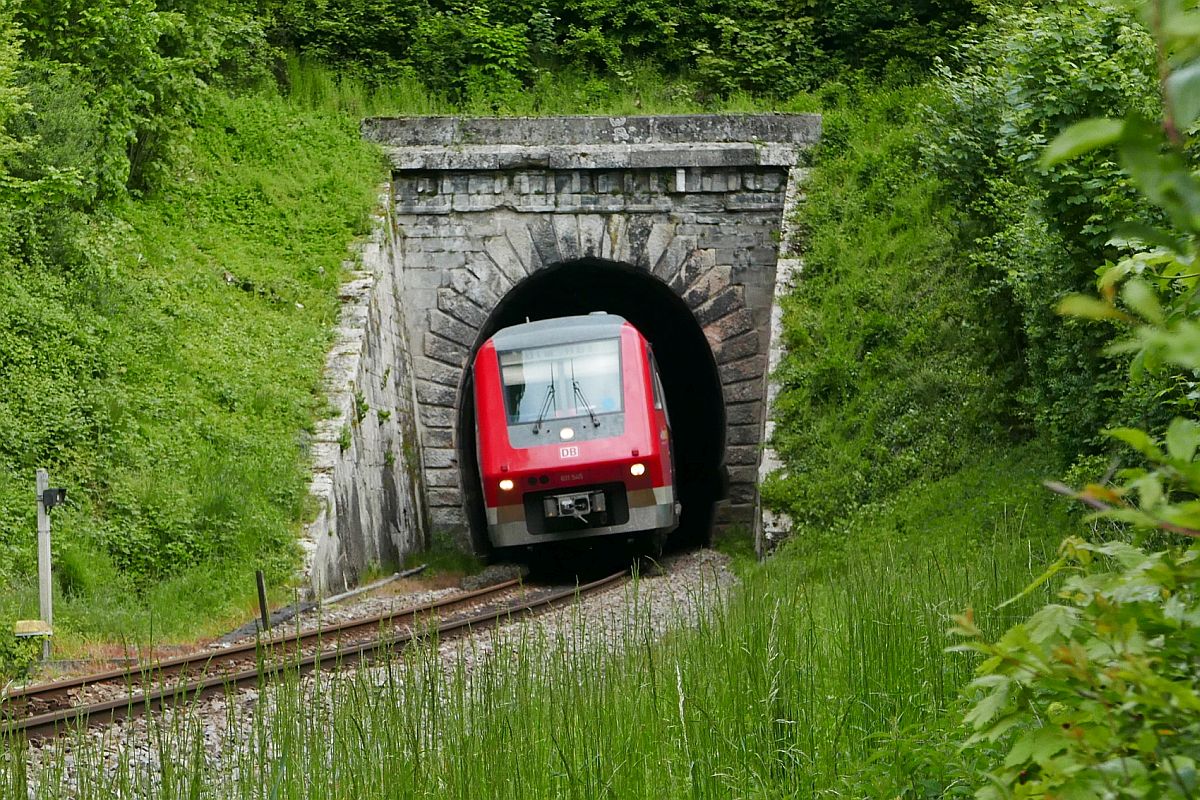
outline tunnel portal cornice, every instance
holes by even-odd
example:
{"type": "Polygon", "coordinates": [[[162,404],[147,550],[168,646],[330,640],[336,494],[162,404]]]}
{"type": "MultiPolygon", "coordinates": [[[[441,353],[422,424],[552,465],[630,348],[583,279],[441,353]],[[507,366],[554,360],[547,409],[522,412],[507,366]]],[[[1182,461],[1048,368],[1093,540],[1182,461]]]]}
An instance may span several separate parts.
{"type": "Polygon", "coordinates": [[[452,116],[424,117],[378,117],[365,120],[362,125],[363,137],[386,147],[451,147],[513,145],[524,147],[621,144],[633,147],[646,145],[771,143],[802,148],[816,144],[821,132],[821,116],[816,114],[766,114],[714,114],[619,116],[590,116],[483,118],[452,116]]]}
{"type": "Polygon", "coordinates": [[[820,116],[787,114],[716,114],[612,117],[504,118],[419,117],[367,119],[362,134],[382,147],[391,162],[389,247],[398,323],[405,342],[401,372],[409,376],[415,442],[405,452],[416,458],[426,530],[467,541],[473,433],[460,430],[464,405],[471,402],[464,374],[475,348],[504,315],[525,287],[554,283],[530,279],[558,269],[597,270],[602,264],[623,265],[671,294],[710,351],[725,431],[719,465],[727,497],[715,515],[717,524],[762,529],[757,486],[763,459],[769,402],[768,375],[779,359],[777,296],[799,272],[799,257],[789,224],[803,198],[800,154],[820,137],[820,116]]]}

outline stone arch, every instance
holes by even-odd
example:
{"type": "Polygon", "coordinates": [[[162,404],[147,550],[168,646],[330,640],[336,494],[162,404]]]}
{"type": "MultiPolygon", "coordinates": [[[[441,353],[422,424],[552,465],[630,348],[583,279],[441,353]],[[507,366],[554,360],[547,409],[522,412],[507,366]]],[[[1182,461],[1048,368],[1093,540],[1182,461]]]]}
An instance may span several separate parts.
{"type": "MultiPolygon", "coordinates": [[[[695,313],[711,306],[694,286],[685,282],[684,265],[698,263],[690,258],[673,270],[671,282],[627,263],[585,257],[555,264],[533,273],[507,293],[479,329],[469,357],[498,329],[524,321],[604,310],[627,318],[649,338],[659,361],[675,432],[677,475],[684,512],[679,535],[698,541],[706,540],[711,531],[716,503],[725,497],[729,483],[725,461],[729,443],[726,422],[725,389],[710,337],[695,313]]],[[[464,370],[457,397],[456,447],[464,510],[475,549],[486,550],[473,432],[475,423],[469,370],[464,370]]],[[[713,267],[696,275],[696,280],[714,280],[714,274],[729,274],[713,267]]]]}

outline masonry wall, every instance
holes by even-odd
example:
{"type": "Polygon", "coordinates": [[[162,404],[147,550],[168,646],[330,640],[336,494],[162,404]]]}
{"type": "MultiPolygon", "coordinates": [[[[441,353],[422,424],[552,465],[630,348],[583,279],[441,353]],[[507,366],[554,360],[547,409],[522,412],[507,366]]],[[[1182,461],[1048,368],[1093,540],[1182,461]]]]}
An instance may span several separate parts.
{"type": "Polygon", "coordinates": [[[717,524],[752,527],[762,548],[786,534],[787,520],[759,514],[757,484],[760,473],[778,466],[765,443],[769,396],[767,373],[779,358],[777,297],[801,269],[792,231],[784,223],[802,199],[798,154],[819,138],[820,119],[810,115],[698,115],[675,117],[512,119],[411,118],[366,120],[363,135],[381,144],[392,162],[392,183],[381,199],[379,215],[343,290],[343,314],[325,372],[333,415],[319,425],[313,444],[315,519],[305,530],[306,575],[314,593],[329,593],[353,584],[373,563],[400,563],[441,534],[468,546],[460,472],[457,423],[464,369],[492,313],[507,294],[538,271],[594,260],[624,265],[659,280],[683,301],[709,345],[718,371],[726,417],[723,461],[729,497],[717,513],[717,524]]]}
{"type": "Polygon", "coordinates": [[[415,421],[415,405],[408,358],[407,333],[401,319],[404,306],[395,266],[396,246],[388,192],[383,193],[370,237],[359,246],[356,258],[347,263],[351,276],[341,289],[342,308],[335,343],[328,356],[325,371],[326,388],[333,415],[318,424],[313,443],[313,477],[310,491],[317,509],[316,519],[306,526],[302,542],[305,553],[305,574],[312,594],[331,594],[356,584],[366,568],[383,564],[398,565],[427,546],[423,489],[415,421]]]}
{"type": "Polygon", "coordinates": [[[718,523],[754,526],[771,312],[780,225],[790,171],[786,167],[747,165],[641,169],[404,170],[393,173],[400,281],[410,311],[404,316],[413,353],[420,439],[432,530],[466,543],[455,426],[459,404],[471,401],[458,395],[463,372],[489,314],[523,279],[544,268],[588,258],[629,264],[654,275],[684,299],[709,342],[721,376],[727,415],[725,459],[730,499],[718,512],[718,523]]]}

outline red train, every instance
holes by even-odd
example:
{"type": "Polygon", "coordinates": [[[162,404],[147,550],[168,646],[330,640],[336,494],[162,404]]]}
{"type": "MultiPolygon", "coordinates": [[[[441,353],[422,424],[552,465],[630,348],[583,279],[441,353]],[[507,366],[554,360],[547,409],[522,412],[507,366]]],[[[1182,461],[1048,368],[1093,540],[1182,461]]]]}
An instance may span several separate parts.
{"type": "Polygon", "coordinates": [[[596,536],[645,534],[645,541],[658,548],[678,523],[680,508],[676,501],[670,427],[662,386],[649,343],[632,325],[619,316],[600,312],[515,325],[496,332],[478,351],[473,366],[477,453],[490,542],[498,548],[596,536]]]}

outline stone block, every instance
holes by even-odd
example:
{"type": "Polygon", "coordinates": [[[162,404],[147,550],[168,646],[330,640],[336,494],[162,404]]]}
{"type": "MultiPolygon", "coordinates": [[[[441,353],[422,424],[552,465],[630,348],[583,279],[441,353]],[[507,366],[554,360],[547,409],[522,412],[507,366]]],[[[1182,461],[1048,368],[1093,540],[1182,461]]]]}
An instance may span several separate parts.
{"type": "Polygon", "coordinates": [[[730,485],[737,483],[756,483],[758,472],[756,465],[729,465],[726,470],[730,485]]]}
{"type": "Polygon", "coordinates": [[[579,225],[577,217],[573,215],[555,215],[551,218],[560,261],[572,261],[581,257],[580,244],[579,225]]]}
{"type": "MultiPolygon", "coordinates": [[[[710,300],[730,286],[731,268],[728,266],[713,266],[690,282],[682,295],[683,300],[692,308],[697,309],[702,307],[710,300]]],[[[686,267],[682,271],[687,272],[686,267]]]]}
{"type": "Polygon", "coordinates": [[[760,444],[761,432],[759,423],[744,425],[731,425],[727,428],[726,437],[727,444],[732,445],[756,445],[760,444]]]}
{"type": "Polygon", "coordinates": [[[428,428],[451,428],[456,422],[455,409],[444,406],[419,404],[418,417],[422,425],[428,428]]]}
{"type": "Polygon", "coordinates": [[[440,406],[455,407],[458,393],[456,388],[423,380],[416,380],[416,399],[423,406],[440,406]]]}
{"type": "Polygon", "coordinates": [[[524,265],[505,234],[501,234],[484,239],[484,251],[492,266],[501,274],[510,286],[514,286],[527,276],[524,265]]]}
{"type": "Polygon", "coordinates": [[[431,488],[425,491],[429,506],[436,508],[441,507],[456,507],[461,505],[462,501],[461,493],[457,489],[435,488],[431,488]]]}
{"type": "Polygon", "coordinates": [[[757,485],[753,482],[748,482],[744,483],[731,483],[729,490],[729,500],[732,507],[754,506],[758,499],[758,492],[757,485]]]}
{"type": "Polygon", "coordinates": [[[576,218],[578,229],[579,245],[581,257],[592,258],[597,258],[601,257],[605,235],[605,217],[594,214],[581,215],[576,218]]]}
{"type": "Polygon", "coordinates": [[[743,402],[762,401],[765,391],[765,380],[760,378],[721,385],[725,402],[729,404],[743,402]]]}
{"type": "Polygon", "coordinates": [[[478,331],[471,326],[465,325],[453,317],[440,311],[431,311],[427,318],[430,322],[430,330],[466,348],[473,348],[478,331]]]}
{"type": "Polygon", "coordinates": [[[456,451],[449,448],[438,448],[426,447],[423,453],[423,462],[426,469],[457,468],[458,464],[456,451]]]}
{"type": "Polygon", "coordinates": [[[553,222],[544,216],[536,216],[528,222],[527,229],[532,245],[532,250],[537,255],[538,268],[558,263],[563,260],[559,251],[558,240],[553,222]]]}
{"type": "Polygon", "coordinates": [[[461,369],[465,367],[468,359],[468,351],[463,346],[432,333],[426,333],[423,342],[423,352],[428,357],[442,362],[450,366],[461,369]]]}
{"type": "Polygon", "coordinates": [[[756,513],[756,505],[749,503],[728,503],[718,507],[715,514],[715,522],[720,525],[741,525],[752,526],[756,513]]]}
{"type": "Polygon", "coordinates": [[[734,361],[727,361],[718,365],[718,369],[722,383],[731,383],[765,377],[767,369],[766,356],[760,352],[734,361]]]}
{"type": "Polygon", "coordinates": [[[436,307],[447,314],[472,328],[477,329],[483,326],[487,318],[487,314],[484,310],[457,291],[448,287],[437,291],[436,307]]]}
{"type": "Polygon", "coordinates": [[[529,229],[522,219],[516,218],[508,224],[503,226],[504,234],[524,273],[531,274],[542,265],[540,260],[535,250],[529,229]]]}
{"type": "Polygon", "coordinates": [[[448,448],[455,447],[454,432],[452,428],[444,428],[426,427],[423,429],[422,442],[424,447],[429,448],[437,447],[448,448]]]}
{"type": "Polygon", "coordinates": [[[726,447],[726,464],[732,466],[757,466],[761,450],[758,446],[742,445],[726,447]]]}
{"type": "Polygon", "coordinates": [[[715,353],[720,353],[720,344],[748,331],[754,330],[754,322],[750,311],[744,308],[733,312],[715,321],[703,326],[704,333],[715,353]]]}
{"type": "Polygon", "coordinates": [[[734,312],[745,308],[744,299],[744,287],[734,285],[726,288],[711,298],[701,306],[694,309],[694,314],[698,322],[703,326],[707,326],[718,321],[734,312]]]}
{"type": "Polygon", "coordinates": [[[730,404],[726,406],[726,421],[729,426],[748,424],[759,425],[762,421],[762,403],[752,401],[742,403],[730,404]]]}
{"type": "Polygon", "coordinates": [[[436,487],[456,489],[459,487],[459,472],[457,468],[425,468],[424,473],[425,481],[428,487],[436,487]]]}

